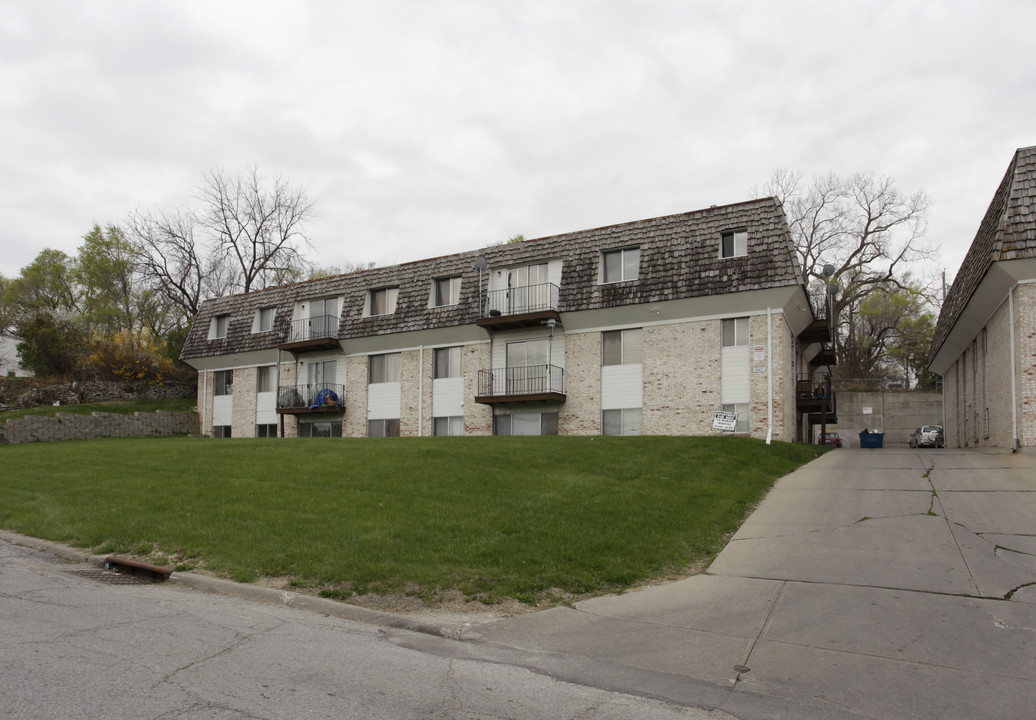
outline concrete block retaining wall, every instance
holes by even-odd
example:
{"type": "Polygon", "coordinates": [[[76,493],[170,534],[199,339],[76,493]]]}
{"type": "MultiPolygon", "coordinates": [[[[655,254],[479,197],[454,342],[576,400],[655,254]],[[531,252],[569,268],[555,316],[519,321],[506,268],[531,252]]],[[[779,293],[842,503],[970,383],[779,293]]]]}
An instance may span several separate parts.
{"type": "Polygon", "coordinates": [[[126,437],[160,435],[193,434],[200,432],[198,414],[194,412],[173,412],[161,410],[152,413],[136,413],[132,415],[95,412],[90,415],[80,415],[60,413],[55,417],[29,416],[22,419],[10,420],[0,426],[0,444],[10,444],[110,437],[126,437]]]}

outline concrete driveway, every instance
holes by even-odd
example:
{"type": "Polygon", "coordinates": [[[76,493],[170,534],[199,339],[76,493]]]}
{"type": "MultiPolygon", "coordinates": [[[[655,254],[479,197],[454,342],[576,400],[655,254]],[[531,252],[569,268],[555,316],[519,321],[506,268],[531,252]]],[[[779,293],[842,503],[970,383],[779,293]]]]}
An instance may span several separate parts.
{"type": "Polygon", "coordinates": [[[464,639],[523,652],[521,662],[571,680],[665,698],[693,706],[721,709],[739,718],[1032,718],[1036,687],[1036,454],[951,450],[836,450],[779,481],[705,574],[674,583],[478,626],[465,632],[464,639]]]}

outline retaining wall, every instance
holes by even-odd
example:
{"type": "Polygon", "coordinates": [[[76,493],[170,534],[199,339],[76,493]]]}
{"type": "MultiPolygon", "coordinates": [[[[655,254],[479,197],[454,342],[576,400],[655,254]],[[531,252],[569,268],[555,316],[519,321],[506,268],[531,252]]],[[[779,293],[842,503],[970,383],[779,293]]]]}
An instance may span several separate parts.
{"type": "Polygon", "coordinates": [[[95,412],[90,415],[80,415],[60,413],[55,417],[29,416],[22,419],[9,420],[0,426],[0,444],[10,444],[110,437],[122,437],[195,434],[199,432],[199,420],[196,412],[175,412],[159,410],[153,413],[136,412],[132,415],[95,412]]]}
{"type": "MultiPolygon", "coordinates": [[[[828,431],[838,431],[846,447],[859,447],[859,432],[864,428],[877,432],[885,432],[884,447],[908,446],[910,433],[918,427],[927,424],[941,425],[943,421],[943,398],[941,393],[905,392],[857,392],[837,391],[838,424],[828,425],[828,431]]],[[[818,427],[813,431],[819,435],[818,427]]]]}

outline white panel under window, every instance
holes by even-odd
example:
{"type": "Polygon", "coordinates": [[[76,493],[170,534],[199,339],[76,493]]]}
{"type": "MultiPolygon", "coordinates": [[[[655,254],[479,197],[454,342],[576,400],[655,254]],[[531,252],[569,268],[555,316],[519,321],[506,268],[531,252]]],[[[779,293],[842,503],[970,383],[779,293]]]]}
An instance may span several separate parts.
{"type": "Polygon", "coordinates": [[[601,409],[635,408],[643,405],[643,366],[639,364],[611,365],[602,367],[601,409]]]}
{"type": "Polygon", "coordinates": [[[439,379],[433,380],[432,399],[432,412],[434,417],[446,417],[463,415],[464,388],[464,378],[459,377],[455,378],[439,379]]]}
{"type": "Polygon", "coordinates": [[[232,424],[232,407],[233,395],[221,395],[213,397],[213,425],[226,425],[228,426],[232,424]]]}
{"type": "Polygon", "coordinates": [[[749,346],[740,346],[722,347],[721,391],[723,404],[746,403],[750,402],[750,363],[749,346]]]}
{"type": "Polygon", "coordinates": [[[277,371],[276,366],[265,366],[257,368],[256,418],[257,425],[275,424],[279,420],[276,413],[277,381],[277,371]]]}
{"type": "Polygon", "coordinates": [[[400,418],[401,398],[401,383],[395,382],[388,382],[368,385],[368,419],[381,419],[400,418]]]}

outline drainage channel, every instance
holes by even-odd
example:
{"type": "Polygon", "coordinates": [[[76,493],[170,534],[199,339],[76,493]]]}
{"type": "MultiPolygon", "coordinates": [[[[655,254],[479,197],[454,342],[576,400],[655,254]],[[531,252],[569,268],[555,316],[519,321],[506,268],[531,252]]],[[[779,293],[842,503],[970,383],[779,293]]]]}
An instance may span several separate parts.
{"type": "Polygon", "coordinates": [[[163,582],[171,577],[172,569],[117,556],[110,556],[105,559],[103,569],[85,569],[69,570],[70,573],[108,584],[117,585],[131,585],[157,583],[163,582]]]}

